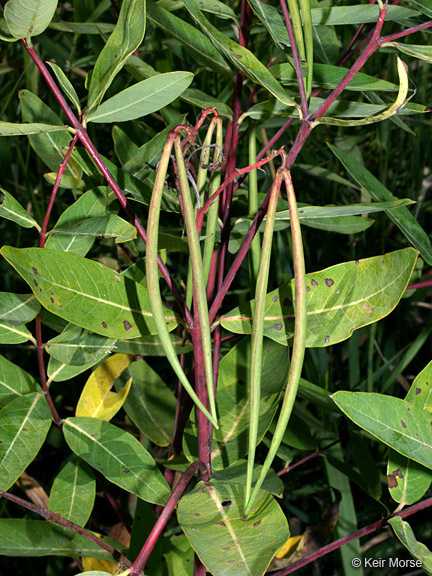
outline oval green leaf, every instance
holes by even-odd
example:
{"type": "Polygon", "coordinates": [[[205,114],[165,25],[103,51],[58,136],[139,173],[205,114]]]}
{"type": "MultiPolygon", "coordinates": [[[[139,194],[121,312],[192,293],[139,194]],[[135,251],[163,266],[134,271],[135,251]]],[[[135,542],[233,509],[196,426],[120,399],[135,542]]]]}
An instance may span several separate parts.
{"type": "Polygon", "coordinates": [[[9,0],[4,7],[4,16],[9,29],[13,36],[19,39],[26,39],[29,41],[32,36],[36,36],[40,34],[47,28],[51,21],[57,8],[58,0],[9,0]]]}
{"type": "Polygon", "coordinates": [[[35,392],[16,398],[7,404],[0,412],[0,490],[7,491],[11,487],[26,468],[35,458],[44,442],[51,425],[51,413],[45,398],[43,394],[35,392]]]}
{"type": "Polygon", "coordinates": [[[426,411],[420,409],[408,402],[397,398],[374,393],[338,391],[332,396],[333,400],[344,413],[359,426],[398,452],[432,470],[432,415],[426,411]]]}
{"type": "Polygon", "coordinates": [[[40,311],[40,305],[32,294],[19,294],[3,292],[0,295],[0,320],[5,321],[9,324],[16,326],[24,324],[33,320],[40,311]]]}
{"type": "Polygon", "coordinates": [[[16,223],[23,227],[28,228],[35,227],[40,230],[38,223],[34,220],[14,197],[8,192],[2,189],[0,192],[0,216],[16,223]]]}
{"type": "MultiPolygon", "coordinates": [[[[5,258],[18,272],[31,287],[36,297],[46,309],[76,325],[107,337],[127,339],[136,338],[144,334],[155,334],[156,330],[150,308],[148,293],[144,286],[118,274],[110,268],[94,261],[72,254],[52,250],[35,248],[21,249],[5,246],[0,251],[5,258]]],[[[172,315],[166,317],[170,330],[176,326],[176,318],[172,315]]]]}
{"type": "Polygon", "coordinates": [[[92,113],[88,114],[87,121],[90,122],[102,123],[109,122],[120,122],[137,119],[157,111],[168,105],[180,95],[191,83],[193,79],[193,74],[189,72],[170,72],[165,74],[161,74],[142,81],[117,94],[103,103],[92,113]]]}
{"type": "Polygon", "coordinates": [[[198,483],[194,490],[181,499],[177,512],[179,523],[200,559],[209,571],[215,576],[260,576],[265,573],[271,560],[289,536],[289,530],[285,516],[277,503],[269,493],[264,491],[259,492],[254,509],[248,517],[244,517],[245,489],[240,485],[213,480],[210,484],[198,483]]]}
{"type": "Polygon", "coordinates": [[[20,367],[14,364],[4,357],[0,355],[0,406],[4,406],[13,399],[34,392],[38,390],[38,385],[32,376],[20,367]]]}
{"type": "Polygon", "coordinates": [[[72,417],[64,421],[64,432],[65,438],[72,451],[105,476],[108,480],[148,502],[160,505],[166,504],[170,491],[168,486],[151,456],[140,442],[129,433],[105,421],[94,418],[80,418],[72,417]]]}
{"type": "Polygon", "coordinates": [[[68,461],[60,471],[54,480],[50,493],[49,502],[49,510],[62,516],[80,526],[84,527],[88,520],[92,512],[95,499],[96,489],[96,484],[93,472],[85,463],[78,459],[68,461]]]}

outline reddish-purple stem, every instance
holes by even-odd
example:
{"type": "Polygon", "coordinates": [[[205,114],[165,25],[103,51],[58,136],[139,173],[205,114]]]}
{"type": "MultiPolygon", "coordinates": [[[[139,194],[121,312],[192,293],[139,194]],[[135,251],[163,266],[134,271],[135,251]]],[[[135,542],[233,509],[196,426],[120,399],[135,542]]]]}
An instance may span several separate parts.
{"type": "MultiPolygon", "coordinates": [[[[130,206],[126,197],[104,163],[85,129],[79,121],[64,98],[44,63],[33,47],[28,46],[26,40],[21,41],[38,68],[68,119],[72,127],[74,128],[79,139],[88,151],[94,162],[116,195],[121,205],[126,212],[130,220],[136,228],[140,237],[146,242],[146,232],[141,222],[130,206]]],[[[173,294],[182,313],[187,323],[193,323],[192,314],[186,305],[171,277],[170,273],[160,257],[158,257],[158,265],[162,275],[167,283],[169,288],[173,294]]]]}
{"type": "Polygon", "coordinates": [[[189,466],[180,479],[177,485],[173,491],[166,505],[162,511],[152,530],[142,548],[138,556],[134,562],[130,570],[130,576],[137,576],[141,574],[150,555],[161,533],[175,508],[196,471],[200,469],[202,471],[203,481],[209,481],[209,476],[208,469],[204,463],[197,461],[189,466]]]}
{"type": "Polygon", "coordinates": [[[432,287],[432,280],[427,280],[429,281],[425,281],[407,286],[406,290],[411,290],[423,288],[428,287],[432,287]]]}
{"type": "Polygon", "coordinates": [[[381,37],[379,40],[380,45],[397,40],[398,39],[415,33],[419,31],[424,30],[432,26],[432,21],[428,21],[430,22],[423,23],[407,29],[398,33],[396,33],[381,37]]]}
{"type": "Polygon", "coordinates": [[[280,477],[300,466],[304,464],[308,461],[315,458],[331,447],[340,442],[340,438],[325,447],[312,453],[298,461],[279,471],[277,474],[280,477]]]}
{"type": "Polygon", "coordinates": [[[309,114],[307,99],[299,55],[293,28],[286,0],[280,0],[283,15],[290,42],[297,79],[301,102],[302,114],[305,119],[309,114]]]}
{"type": "Polygon", "coordinates": [[[0,490],[0,496],[20,506],[37,514],[46,520],[57,524],[69,529],[74,532],[81,535],[101,548],[105,550],[117,561],[121,562],[126,567],[131,566],[131,562],[117,550],[103,540],[87,530],[63,517],[59,514],[54,513],[45,508],[38,506],[12,494],[0,490]]]}
{"type": "Polygon", "coordinates": [[[274,576],[287,576],[314,561],[338,549],[344,545],[352,541],[377,531],[385,526],[390,518],[397,517],[405,518],[417,512],[432,506],[432,497],[424,501],[411,506],[400,512],[390,515],[367,526],[337,540],[321,548],[317,551],[294,563],[285,569],[274,573],[274,576]]]}

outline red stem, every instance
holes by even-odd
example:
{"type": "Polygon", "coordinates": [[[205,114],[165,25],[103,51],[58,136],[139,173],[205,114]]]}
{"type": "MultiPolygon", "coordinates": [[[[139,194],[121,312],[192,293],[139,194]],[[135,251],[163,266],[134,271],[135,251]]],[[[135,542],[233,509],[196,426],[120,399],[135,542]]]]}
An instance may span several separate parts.
{"type": "Polygon", "coordinates": [[[182,476],[161,513],[139,554],[132,566],[130,572],[130,576],[138,576],[142,572],[149,557],[158,539],[175,508],[192,478],[199,468],[204,475],[203,481],[208,481],[209,477],[208,470],[204,463],[197,461],[189,466],[182,476]]]}
{"type": "Polygon", "coordinates": [[[320,455],[328,449],[341,441],[342,440],[338,439],[325,447],[312,453],[298,461],[279,471],[277,474],[279,477],[289,472],[302,465],[308,461],[320,455]]]}
{"type": "Polygon", "coordinates": [[[413,27],[408,28],[402,32],[396,33],[381,37],[379,40],[380,45],[387,43],[417,32],[428,28],[432,26],[432,21],[428,21],[430,22],[423,23],[413,27]]]}
{"type": "Polygon", "coordinates": [[[352,541],[377,531],[385,526],[390,518],[398,516],[402,518],[405,518],[432,505],[432,497],[424,501],[411,506],[400,512],[392,514],[367,526],[337,540],[323,547],[319,550],[294,563],[285,569],[281,571],[274,573],[274,576],[286,576],[292,573],[314,561],[338,549],[344,545],[352,541]]]}
{"type": "Polygon", "coordinates": [[[0,490],[0,496],[22,507],[35,513],[48,521],[55,523],[71,530],[76,533],[81,535],[109,553],[115,560],[120,562],[127,567],[131,566],[131,562],[117,550],[100,538],[99,538],[92,533],[58,514],[51,512],[47,508],[40,507],[12,494],[0,490]]]}

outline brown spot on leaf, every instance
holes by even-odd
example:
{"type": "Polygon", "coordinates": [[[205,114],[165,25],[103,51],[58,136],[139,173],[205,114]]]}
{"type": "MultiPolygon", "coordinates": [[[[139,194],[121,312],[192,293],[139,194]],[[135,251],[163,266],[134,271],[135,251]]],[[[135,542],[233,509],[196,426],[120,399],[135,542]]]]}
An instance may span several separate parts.
{"type": "Polygon", "coordinates": [[[403,474],[401,470],[400,469],[396,469],[389,475],[387,475],[387,480],[389,488],[396,488],[398,485],[398,478],[404,479],[403,478],[403,474]]]}
{"type": "Polygon", "coordinates": [[[306,292],[310,292],[311,288],[308,286],[306,286],[306,292]]]}
{"type": "Polygon", "coordinates": [[[33,279],[33,280],[35,287],[38,287],[38,283],[36,279],[33,279]]]}
{"type": "Polygon", "coordinates": [[[355,260],[355,265],[359,265],[359,260],[355,260]]]}
{"type": "Polygon", "coordinates": [[[325,338],[325,342],[327,345],[330,341],[330,336],[326,336],[325,338]]]}
{"type": "Polygon", "coordinates": [[[262,521],[263,520],[259,520],[252,525],[255,527],[256,527],[260,525],[262,521]]]}
{"type": "Polygon", "coordinates": [[[415,391],[416,396],[417,395],[421,393],[421,388],[419,388],[417,387],[415,391]]]}
{"type": "Polygon", "coordinates": [[[311,285],[313,286],[317,286],[318,284],[318,282],[316,280],[312,279],[311,281],[311,285]]]}
{"type": "Polygon", "coordinates": [[[275,295],[272,299],[273,302],[276,302],[278,300],[279,296],[277,295],[275,295]]]}
{"type": "Polygon", "coordinates": [[[283,324],[281,323],[277,323],[279,324],[275,324],[274,323],[273,328],[277,330],[281,330],[283,326],[283,324]]]}
{"type": "Polygon", "coordinates": [[[194,513],[193,515],[197,517],[201,516],[200,515],[200,513],[194,513]]]}
{"type": "Polygon", "coordinates": [[[53,304],[55,302],[53,297],[50,297],[50,300],[53,304]]]}
{"type": "Polygon", "coordinates": [[[224,507],[227,507],[232,505],[232,501],[230,500],[225,500],[220,504],[224,507]]]}
{"type": "Polygon", "coordinates": [[[103,321],[102,323],[102,327],[106,329],[109,327],[107,325],[106,322],[103,321]]]}
{"type": "Polygon", "coordinates": [[[132,326],[129,321],[125,320],[124,323],[124,327],[126,331],[130,330],[132,327],[132,326]]]}
{"type": "Polygon", "coordinates": [[[222,521],[218,522],[217,521],[216,525],[219,525],[223,527],[226,527],[225,523],[222,521]]]}
{"type": "Polygon", "coordinates": [[[38,271],[36,267],[32,267],[32,270],[35,275],[38,275],[38,271]]]}
{"type": "Polygon", "coordinates": [[[127,474],[128,472],[129,474],[130,470],[129,468],[125,468],[124,467],[123,472],[127,474]]]}
{"type": "Polygon", "coordinates": [[[333,286],[334,284],[334,280],[330,278],[326,278],[325,281],[326,286],[329,287],[333,286]]]}
{"type": "Polygon", "coordinates": [[[406,423],[401,419],[401,423],[402,427],[406,429],[407,427],[406,423]]]}
{"type": "Polygon", "coordinates": [[[230,549],[230,547],[223,547],[222,550],[225,551],[229,551],[230,549]]]}

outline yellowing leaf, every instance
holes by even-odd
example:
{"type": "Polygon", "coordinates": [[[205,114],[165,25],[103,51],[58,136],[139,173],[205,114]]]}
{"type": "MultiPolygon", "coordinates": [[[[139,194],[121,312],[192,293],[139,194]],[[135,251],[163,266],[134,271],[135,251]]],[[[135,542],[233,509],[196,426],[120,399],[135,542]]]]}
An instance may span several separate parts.
{"type": "Polygon", "coordinates": [[[302,535],[299,535],[294,537],[290,537],[285,543],[276,555],[276,559],[277,558],[281,559],[289,556],[293,554],[297,548],[299,543],[302,539],[302,535]]]}
{"type": "Polygon", "coordinates": [[[83,572],[93,571],[106,572],[104,573],[115,575],[122,571],[122,565],[120,562],[116,561],[103,560],[89,557],[82,557],[83,572]]]}
{"type": "Polygon", "coordinates": [[[134,355],[122,354],[115,354],[102,363],[91,375],[86,383],[80,397],[76,410],[76,417],[91,417],[109,421],[121,408],[127,396],[132,382],[132,378],[130,378],[124,387],[118,392],[111,392],[114,383],[121,374],[129,365],[132,361],[134,355]]]}

